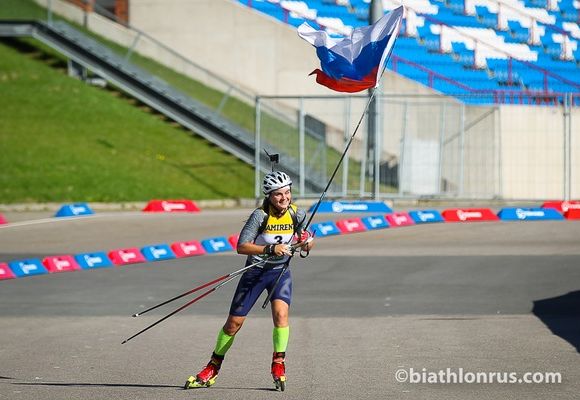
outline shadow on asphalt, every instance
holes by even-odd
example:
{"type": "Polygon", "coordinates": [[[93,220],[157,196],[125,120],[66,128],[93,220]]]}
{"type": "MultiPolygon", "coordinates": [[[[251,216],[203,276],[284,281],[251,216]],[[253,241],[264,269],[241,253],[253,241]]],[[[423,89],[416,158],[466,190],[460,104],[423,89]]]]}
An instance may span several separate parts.
{"type": "Polygon", "coordinates": [[[551,330],[553,334],[558,336],[570,343],[580,354],[580,331],[578,328],[580,325],[580,291],[573,291],[561,296],[534,301],[532,312],[536,316],[551,330]]]}
{"type": "MultiPolygon", "coordinates": [[[[108,383],[90,383],[68,382],[13,382],[12,385],[33,386],[43,386],[66,387],[116,387],[139,388],[174,388],[184,390],[183,386],[155,384],[144,384],[108,383]]],[[[212,391],[219,390],[244,390],[267,391],[278,391],[274,388],[261,388],[239,387],[225,387],[221,386],[211,388],[212,391]]],[[[16,378],[0,377],[0,379],[14,379],[16,378]]],[[[189,390],[198,390],[196,389],[186,389],[189,390]]],[[[201,389],[208,389],[206,388],[198,388],[201,389]]]]}
{"type": "Polygon", "coordinates": [[[63,382],[13,382],[12,385],[35,386],[44,386],[67,387],[125,387],[132,388],[130,387],[139,388],[178,388],[182,389],[183,386],[172,385],[150,384],[136,384],[114,383],[109,384],[107,383],[81,383],[69,382],[71,383],[63,382]]]}

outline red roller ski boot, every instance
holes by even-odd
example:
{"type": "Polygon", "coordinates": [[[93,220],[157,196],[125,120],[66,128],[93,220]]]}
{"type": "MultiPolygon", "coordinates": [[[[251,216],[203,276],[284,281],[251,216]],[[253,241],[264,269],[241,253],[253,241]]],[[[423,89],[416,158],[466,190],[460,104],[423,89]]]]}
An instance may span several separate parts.
{"type": "Polygon", "coordinates": [[[281,391],[285,390],[286,377],[285,370],[285,353],[283,352],[276,353],[276,351],[273,355],[271,367],[271,372],[274,382],[276,389],[281,391]]]}
{"type": "Polygon", "coordinates": [[[204,369],[203,369],[195,376],[190,376],[184,385],[184,389],[198,388],[203,387],[209,387],[215,384],[219,371],[221,367],[221,363],[223,360],[223,356],[219,356],[214,353],[211,359],[204,369]]]}

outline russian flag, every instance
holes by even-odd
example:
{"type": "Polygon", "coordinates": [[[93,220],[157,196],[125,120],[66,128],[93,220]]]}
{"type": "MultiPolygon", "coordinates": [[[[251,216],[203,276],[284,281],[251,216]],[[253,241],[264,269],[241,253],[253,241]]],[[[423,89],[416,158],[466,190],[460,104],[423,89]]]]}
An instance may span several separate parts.
{"type": "Polygon", "coordinates": [[[316,74],[316,82],[336,91],[345,92],[357,92],[378,86],[379,81],[399,31],[405,7],[401,6],[385,15],[374,24],[369,26],[355,28],[349,37],[338,39],[331,38],[325,31],[315,30],[306,22],[298,27],[298,35],[315,47],[321,63],[322,70],[316,68],[310,75],[316,74]]]}

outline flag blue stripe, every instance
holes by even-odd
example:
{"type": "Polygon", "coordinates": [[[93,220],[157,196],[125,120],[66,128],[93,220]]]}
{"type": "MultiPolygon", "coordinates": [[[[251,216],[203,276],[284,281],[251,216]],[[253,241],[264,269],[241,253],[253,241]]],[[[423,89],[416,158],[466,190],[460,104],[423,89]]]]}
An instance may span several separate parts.
{"type": "Polygon", "coordinates": [[[321,69],[329,76],[334,79],[348,78],[355,80],[361,80],[380,64],[381,58],[386,47],[392,35],[388,35],[380,41],[375,42],[371,42],[363,48],[361,52],[358,56],[352,63],[342,56],[323,46],[317,47],[316,51],[321,63],[321,69]]]}

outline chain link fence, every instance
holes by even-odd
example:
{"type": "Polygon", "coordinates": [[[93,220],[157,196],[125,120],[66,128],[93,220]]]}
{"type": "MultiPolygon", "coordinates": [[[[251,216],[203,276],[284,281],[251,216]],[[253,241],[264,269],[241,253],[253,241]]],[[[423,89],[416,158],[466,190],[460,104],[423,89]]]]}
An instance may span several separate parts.
{"type": "MultiPolygon", "coordinates": [[[[300,162],[300,172],[295,189],[300,197],[318,197],[321,192],[305,186],[305,176],[314,177],[325,185],[360,120],[360,125],[347,155],[336,176],[328,193],[328,197],[375,198],[501,199],[506,200],[567,199],[580,197],[580,164],[579,133],[573,129],[580,120],[577,94],[555,94],[549,100],[544,93],[540,105],[534,105],[534,99],[526,99],[520,104],[473,104],[486,99],[477,95],[460,95],[453,97],[434,95],[376,95],[376,119],[368,118],[375,113],[364,111],[369,98],[365,96],[302,97],[258,97],[256,105],[256,144],[258,149],[274,146],[294,156],[300,162]]],[[[260,195],[261,174],[256,173],[256,197],[260,195]]]]}

